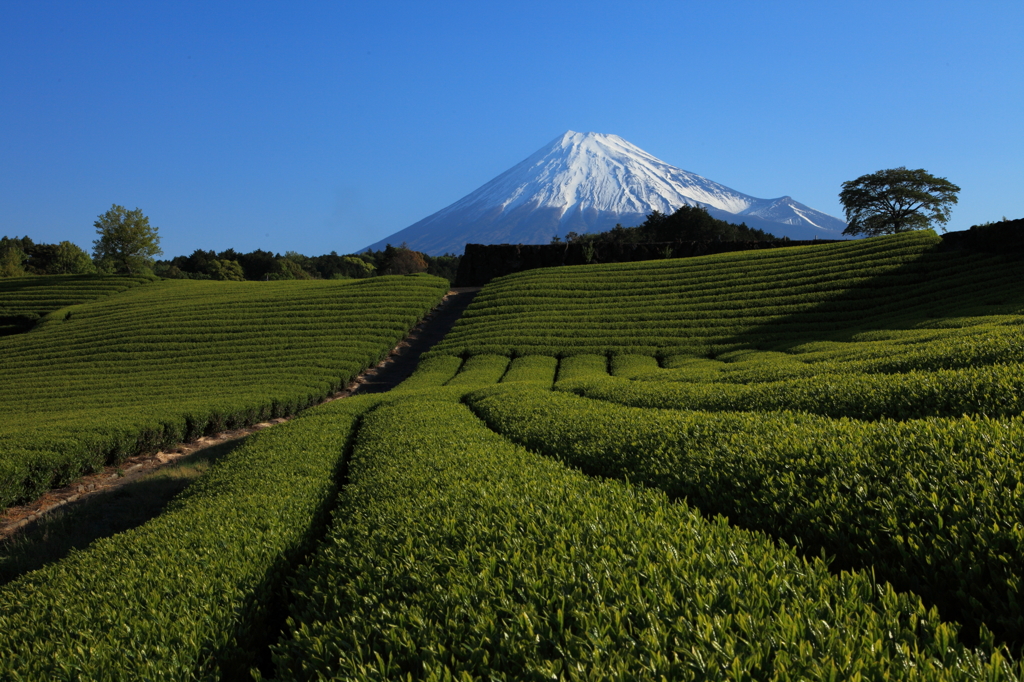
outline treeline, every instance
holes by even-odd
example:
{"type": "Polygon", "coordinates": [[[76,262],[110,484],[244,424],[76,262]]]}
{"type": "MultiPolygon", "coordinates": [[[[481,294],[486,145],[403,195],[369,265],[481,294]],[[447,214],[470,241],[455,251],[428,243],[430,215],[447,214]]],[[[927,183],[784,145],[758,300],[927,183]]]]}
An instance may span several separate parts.
{"type": "MultiPolygon", "coordinates": [[[[658,243],[684,241],[778,241],[777,237],[762,230],[748,227],[744,222],[738,225],[712,217],[704,207],[683,206],[670,215],[655,211],[648,215],[644,223],[635,227],[625,227],[618,225],[606,232],[581,234],[569,231],[564,240],[570,243],[618,243],[622,244],[645,243],[658,243]]],[[[562,241],[557,235],[551,243],[558,243],[562,241]]]]}
{"type": "MultiPolygon", "coordinates": [[[[227,280],[359,279],[380,275],[425,272],[454,281],[461,256],[447,255],[434,257],[400,246],[387,245],[386,249],[358,254],[340,255],[333,251],[329,254],[310,257],[290,250],[282,254],[261,250],[241,253],[231,249],[220,251],[196,249],[191,255],[155,261],[151,270],[143,273],[174,279],[227,280]]],[[[56,244],[35,243],[27,236],[20,238],[3,236],[0,240],[0,278],[33,275],[76,274],[110,274],[103,264],[99,264],[85,251],[67,240],[56,244]]]]}
{"type": "Polygon", "coordinates": [[[358,279],[381,275],[425,272],[454,281],[460,257],[451,255],[433,257],[401,246],[396,247],[389,245],[384,249],[356,254],[340,255],[334,251],[326,255],[308,256],[289,250],[283,255],[262,250],[242,253],[229,249],[220,252],[197,249],[191,255],[156,261],[153,273],[161,277],[182,279],[245,280],[268,281],[306,279],[358,279]]]}
{"type": "Polygon", "coordinates": [[[83,249],[68,241],[63,241],[58,244],[36,244],[27,236],[20,238],[3,236],[0,240],[0,277],[15,277],[28,275],[75,274],[92,274],[98,271],[92,259],[83,249]]]}

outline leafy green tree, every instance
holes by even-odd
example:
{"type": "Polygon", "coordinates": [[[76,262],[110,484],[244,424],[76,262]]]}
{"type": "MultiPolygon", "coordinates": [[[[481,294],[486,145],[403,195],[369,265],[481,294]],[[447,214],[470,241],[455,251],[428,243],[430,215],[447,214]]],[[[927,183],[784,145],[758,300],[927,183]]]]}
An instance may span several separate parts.
{"type": "Polygon", "coordinates": [[[56,245],[56,254],[52,266],[51,274],[92,274],[96,272],[96,268],[88,254],[82,248],[71,242],[65,240],[56,245]]]}
{"type": "Polygon", "coordinates": [[[232,281],[245,281],[245,273],[238,261],[225,259],[213,260],[210,266],[210,274],[213,280],[232,281]]]}
{"type": "Polygon", "coordinates": [[[23,240],[16,238],[9,238],[5,236],[0,240],[0,277],[14,277],[26,275],[23,265],[27,259],[27,255],[24,249],[23,240]]]}
{"type": "Polygon", "coordinates": [[[286,257],[282,257],[276,261],[270,273],[266,276],[268,280],[305,280],[314,278],[296,261],[286,257]]]}
{"type": "Polygon", "coordinates": [[[905,167],[899,167],[861,176],[854,180],[843,183],[840,200],[844,207],[848,226],[842,234],[875,236],[928,228],[934,223],[943,226],[948,222],[952,205],[957,203],[957,194],[961,189],[946,179],[933,176],[923,169],[910,170],[905,167]]]}
{"type": "Polygon", "coordinates": [[[341,262],[344,267],[343,275],[352,278],[366,278],[372,276],[375,271],[374,266],[365,260],[356,256],[348,255],[341,257],[341,262]]]}
{"type": "Polygon", "coordinates": [[[144,216],[139,208],[129,211],[122,206],[114,204],[105,214],[99,216],[94,225],[100,238],[94,241],[94,258],[98,266],[111,269],[117,273],[136,274],[152,268],[155,256],[160,254],[158,228],[150,226],[148,217],[144,216]]]}

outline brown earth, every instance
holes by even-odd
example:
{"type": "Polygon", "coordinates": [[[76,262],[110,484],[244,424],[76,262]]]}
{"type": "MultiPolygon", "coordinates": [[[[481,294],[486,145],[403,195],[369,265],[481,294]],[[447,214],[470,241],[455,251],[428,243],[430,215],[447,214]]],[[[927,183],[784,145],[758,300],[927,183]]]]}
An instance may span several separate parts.
{"type": "MultiPolygon", "coordinates": [[[[116,465],[107,466],[101,471],[83,476],[67,486],[49,491],[39,498],[27,504],[10,507],[0,514],[0,541],[9,538],[47,513],[74,504],[95,493],[107,492],[136,481],[152,472],[206,448],[247,437],[253,433],[286,421],[292,417],[271,420],[240,429],[221,432],[156,453],[131,457],[116,465]]],[[[445,336],[478,292],[480,287],[452,288],[437,306],[429,312],[391,352],[385,360],[357,376],[345,389],[326,398],[323,403],[358,394],[384,392],[398,385],[414,371],[421,355],[445,336]]]]}

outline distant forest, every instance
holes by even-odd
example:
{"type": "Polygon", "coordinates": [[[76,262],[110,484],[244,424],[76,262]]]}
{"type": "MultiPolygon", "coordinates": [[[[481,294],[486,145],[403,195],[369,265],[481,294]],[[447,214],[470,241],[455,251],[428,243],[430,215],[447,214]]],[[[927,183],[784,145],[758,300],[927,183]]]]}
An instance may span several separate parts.
{"type": "MultiPolygon", "coordinates": [[[[281,254],[260,250],[244,253],[229,249],[220,252],[197,249],[190,255],[155,261],[150,274],[173,279],[243,280],[332,279],[366,278],[377,275],[425,272],[454,281],[460,258],[454,255],[432,257],[401,246],[389,246],[382,250],[346,255],[330,254],[310,257],[291,251],[281,254]]],[[[57,244],[36,243],[29,237],[4,237],[0,238],[0,277],[14,277],[31,275],[80,274],[103,273],[83,249],[68,241],[57,244]]]]}
{"type": "Polygon", "coordinates": [[[241,280],[344,279],[372,277],[376,275],[405,274],[424,272],[454,281],[461,256],[449,255],[432,257],[401,246],[396,247],[388,245],[385,249],[357,254],[339,255],[335,252],[318,256],[306,256],[290,250],[283,255],[261,250],[243,253],[230,249],[221,252],[197,250],[188,256],[179,256],[169,260],[157,260],[154,267],[154,275],[169,278],[241,280]]]}
{"type": "MultiPolygon", "coordinates": [[[[572,231],[566,235],[565,241],[571,243],[611,243],[630,244],[687,241],[777,241],[778,237],[759,229],[749,228],[744,222],[738,225],[714,218],[703,207],[683,206],[670,215],[655,211],[648,215],[644,223],[635,227],[625,227],[618,225],[606,232],[578,234],[572,231]]],[[[556,236],[551,243],[559,243],[563,240],[556,236]]]]}
{"type": "MultiPolygon", "coordinates": [[[[153,262],[152,275],[179,279],[247,280],[344,279],[372,277],[378,275],[426,272],[455,282],[461,256],[454,255],[432,256],[409,249],[404,245],[356,254],[340,255],[336,253],[310,257],[290,250],[282,254],[261,250],[242,253],[229,249],[220,252],[197,249],[192,254],[153,262]]],[[[761,230],[712,218],[704,208],[685,206],[670,215],[653,211],[639,227],[625,227],[618,225],[608,232],[580,234],[571,232],[564,238],[566,242],[583,244],[616,243],[658,243],[682,241],[774,241],[776,237],[761,230]]],[[[38,244],[27,237],[0,238],[0,277],[54,274],[87,274],[97,272],[97,267],[86,252],[72,243],[38,244]]],[[[557,236],[553,242],[563,242],[557,236]]]]}

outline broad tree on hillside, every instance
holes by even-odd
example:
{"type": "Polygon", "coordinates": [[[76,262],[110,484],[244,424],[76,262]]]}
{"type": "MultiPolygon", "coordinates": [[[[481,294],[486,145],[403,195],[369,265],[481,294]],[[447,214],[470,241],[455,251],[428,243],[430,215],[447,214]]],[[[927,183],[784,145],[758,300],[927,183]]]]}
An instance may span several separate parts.
{"type": "Polygon", "coordinates": [[[422,254],[409,249],[404,242],[400,247],[394,247],[388,244],[384,251],[383,262],[378,270],[380,274],[412,274],[426,271],[428,266],[422,254]]]}
{"type": "Polygon", "coordinates": [[[909,170],[905,166],[893,169],[881,170],[843,183],[840,200],[844,207],[848,226],[842,234],[874,236],[928,228],[934,223],[942,227],[948,222],[952,205],[957,203],[957,194],[961,189],[946,179],[933,176],[923,169],[909,170]]]}
{"type": "Polygon", "coordinates": [[[94,258],[98,266],[111,268],[114,272],[132,275],[153,267],[153,257],[160,254],[158,228],[150,226],[148,217],[144,216],[139,207],[129,212],[125,207],[114,204],[106,213],[99,216],[94,225],[100,238],[94,241],[94,258]]]}

